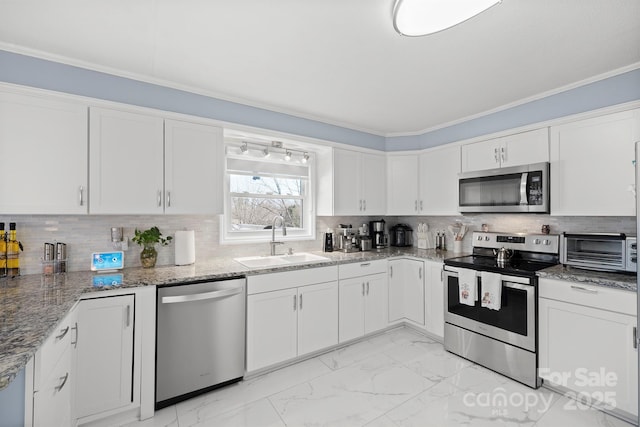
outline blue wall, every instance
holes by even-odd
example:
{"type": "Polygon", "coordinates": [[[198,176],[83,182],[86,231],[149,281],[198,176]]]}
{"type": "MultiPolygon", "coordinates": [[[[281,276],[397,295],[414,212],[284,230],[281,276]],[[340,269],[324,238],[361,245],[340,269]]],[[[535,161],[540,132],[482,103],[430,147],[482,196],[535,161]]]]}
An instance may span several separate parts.
{"type": "Polygon", "coordinates": [[[337,142],[356,146],[389,151],[397,151],[427,148],[583,112],[640,99],[640,69],[635,70],[471,120],[416,136],[384,137],[333,125],[196,94],[188,92],[32,57],[0,50],[0,81],[135,105],[203,117],[337,142]]]}
{"type": "Polygon", "coordinates": [[[0,427],[20,427],[24,426],[25,371],[23,368],[6,389],[0,390],[0,427]]]}
{"type": "Polygon", "coordinates": [[[0,50],[0,81],[135,105],[214,119],[353,145],[381,150],[385,150],[385,137],[333,125],[227,101],[117,76],[0,50]]]}
{"type": "Polygon", "coordinates": [[[625,73],[533,101],[514,107],[420,135],[415,136],[393,137],[387,138],[386,151],[392,151],[409,150],[427,148],[523,126],[596,109],[632,101],[640,100],[640,68],[625,73]]]}

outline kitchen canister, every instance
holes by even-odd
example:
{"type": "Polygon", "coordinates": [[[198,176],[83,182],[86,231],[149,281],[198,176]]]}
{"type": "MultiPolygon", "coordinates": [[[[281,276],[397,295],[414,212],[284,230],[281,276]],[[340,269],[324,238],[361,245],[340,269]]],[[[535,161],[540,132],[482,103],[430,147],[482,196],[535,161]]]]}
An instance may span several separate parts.
{"type": "Polygon", "coordinates": [[[175,232],[175,238],[174,242],[175,252],[175,265],[187,265],[195,263],[195,234],[193,230],[180,230],[175,232]]]}

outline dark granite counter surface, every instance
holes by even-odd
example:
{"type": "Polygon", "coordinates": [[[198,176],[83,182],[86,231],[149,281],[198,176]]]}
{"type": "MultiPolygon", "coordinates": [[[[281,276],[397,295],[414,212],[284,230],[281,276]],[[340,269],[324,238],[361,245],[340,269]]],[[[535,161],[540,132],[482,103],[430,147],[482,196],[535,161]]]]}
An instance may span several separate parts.
{"type": "Polygon", "coordinates": [[[442,261],[448,257],[464,255],[445,251],[411,248],[393,248],[363,252],[346,253],[338,252],[312,252],[325,257],[330,261],[266,268],[247,268],[230,258],[219,258],[197,263],[189,266],[158,266],[150,269],[138,268],[127,268],[117,273],[122,275],[122,284],[115,286],[94,286],[94,279],[101,276],[96,273],[86,271],[74,272],[51,276],[33,275],[0,279],[0,390],[6,388],[64,317],[80,299],[90,293],[101,292],[108,290],[149,286],[160,286],[200,280],[212,280],[282,271],[294,270],[404,256],[409,256],[436,261],[442,261]]]}
{"type": "Polygon", "coordinates": [[[541,278],[545,278],[579,282],[587,284],[614,288],[636,292],[637,290],[637,281],[635,273],[634,274],[593,271],[560,265],[557,265],[540,271],[536,274],[541,278]]]}

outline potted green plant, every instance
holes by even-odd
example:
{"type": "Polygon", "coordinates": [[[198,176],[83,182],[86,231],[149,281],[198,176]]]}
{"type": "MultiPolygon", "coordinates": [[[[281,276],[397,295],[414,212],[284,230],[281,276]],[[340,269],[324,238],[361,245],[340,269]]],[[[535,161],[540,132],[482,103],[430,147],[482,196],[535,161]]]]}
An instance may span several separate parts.
{"type": "Polygon", "coordinates": [[[135,234],[132,240],[136,243],[143,247],[143,249],[140,254],[140,260],[143,267],[148,268],[155,266],[157,257],[156,243],[164,246],[168,245],[172,239],[171,235],[163,238],[159,228],[155,226],[143,231],[135,229],[135,234]]]}

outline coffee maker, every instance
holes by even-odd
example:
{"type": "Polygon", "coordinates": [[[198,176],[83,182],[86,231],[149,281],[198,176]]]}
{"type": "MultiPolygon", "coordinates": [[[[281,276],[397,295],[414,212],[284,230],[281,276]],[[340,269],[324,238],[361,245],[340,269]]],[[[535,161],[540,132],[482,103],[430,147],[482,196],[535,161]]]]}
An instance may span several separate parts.
{"type": "Polygon", "coordinates": [[[377,221],[370,221],[369,231],[371,235],[372,239],[372,247],[375,249],[386,248],[388,245],[388,236],[386,233],[385,223],[384,219],[377,221]]]}

